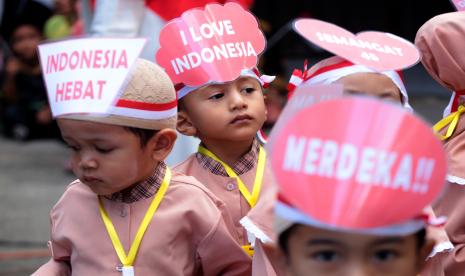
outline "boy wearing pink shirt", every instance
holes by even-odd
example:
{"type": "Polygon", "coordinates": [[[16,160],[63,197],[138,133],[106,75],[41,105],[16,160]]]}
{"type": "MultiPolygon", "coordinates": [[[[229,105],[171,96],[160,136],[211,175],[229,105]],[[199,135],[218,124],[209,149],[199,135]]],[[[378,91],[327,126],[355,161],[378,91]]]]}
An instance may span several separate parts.
{"type": "MultiPolygon", "coordinates": [[[[179,106],[177,129],[181,134],[198,137],[201,141],[197,151],[173,169],[183,174],[194,176],[224,203],[233,222],[230,232],[247,253],[252,255],[256,238],[265,239],[272,233],[250,231],[257,228],[250,220],[246,222],[242,221],[249,211],[262,201],[263,195],[274,186],[266,159],[266,153],[263,147],[255,137],[266,119],[266,109],[262,90],[274,77],[261,75],[256,67],[258,56],[265,48],[265,38],[258,26],[258,22],[252,14],[236,3],[226,3],[225,5],[209,4],[202,9],[193,9],[185,12],[178,18],[170,20],[160,33],[160,48],[156,55],[157,61],[166,71],[175,85],[178,94],[179,106]]],[[[259,212],[260,217],[267,218],[272,212],[259,212]]]]}
{"type": "Polygon", "coordinates": [[[168,77],[161,68],[149,61],[138,59],[129,74],[128,82],[116,103],[105,115],[89,113],[68,113],[57,118],[63,138],[73,152],[72,167],[78,179],[68,186],[62,197],[51,211],[51,238],[49,245],[52,257],[50,261],[40,268],[34,275],[232,275],[246,275],[250,273],[250,260],[228,231],[230,220],[224,212],[224,204],[195,179],[173,172],[165,165],[164,160],[170,152],[176,139],[176,93],[168,77]]]}

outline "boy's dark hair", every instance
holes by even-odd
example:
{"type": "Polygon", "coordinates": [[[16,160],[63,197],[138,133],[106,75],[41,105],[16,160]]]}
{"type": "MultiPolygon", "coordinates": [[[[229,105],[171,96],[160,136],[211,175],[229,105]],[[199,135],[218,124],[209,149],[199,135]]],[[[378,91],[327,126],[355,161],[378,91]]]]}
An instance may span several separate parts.
{"type": "MultiPolygon", "coordinates": [[[[283,232],[281,234],[278,238],[278,244],[280,248],[284,253],[287,257],[289,252],[288,243],[289,238],[292,233],[297,227],[300,224],[293,224],[292,226],[287,229],[283,232]]],[[[422,228],[422,229],[415,233],[416,239],[417,250],[420,250],[424,245],[426,241],[426,232],[425,228],[422,228]]]]}
{"type": "Polygon", "coordinates": [[[158,131],[159,130],[146,129],[131,127],[124,127],[125,129],[133,134],[139,138],[140,144],[142,148],[146,146],[148,142],[158,131]]]}
{"type": "Polygon", "coordinates": [[[426,239],[426,230],[427,229],[423,228],[414,235],[416,235],[417,245],[417,249],[419,250],[425,245],[426,239]]]}

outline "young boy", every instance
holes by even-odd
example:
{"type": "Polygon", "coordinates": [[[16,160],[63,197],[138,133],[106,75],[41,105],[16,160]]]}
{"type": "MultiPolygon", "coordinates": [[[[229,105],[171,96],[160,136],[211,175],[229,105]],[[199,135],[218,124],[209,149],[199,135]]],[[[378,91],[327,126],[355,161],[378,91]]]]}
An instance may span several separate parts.
{"type": "Polygon", "coordinates": [[[241,76],[231,82],[210,84],[194,89],[179,99],[179,106],[177,130],[184,135],[195,136],[202,140],[198,152],[190,156],[187,160],[176,166],[174,170],[184,174],[193,176],[206,186],[225,203],[235,225],[231,232],[246,249],[249,242],[246,231],[239,222],[260,200],[263,193],[272,187],[271,173],[266,163],[265,151],[255,138],[257,132],[264,123],[266,116],[266,111],[262,89],[262,80],[251,70],[244,70],[241,76]]]}
{"type": "Polygon", "coordinates": [[[423,208],[439,195],[443,187],[446,167],[445,157],[437,140],[429,128],[410,114],[396,107],[372,99],[346,98],[321,103],[306,109],[291,118],[271,147],[271,161],[279,188],[278,198],[275,209],[275,228],[279,246],[274,249],[277,262],[291,275],[359,275],[381,275],[414,276],[420,272],[434,243],[426,239],[425,221],[432,222],[423,212],[423,208]],[[428,162],[430,178],[421,184],[429,188],[419,192],[413,172],[417,173],[421,162],[428,162]],[[323,118],[319,127],[301,127],[310,118],[323,118]],[[329,118],[332,109],[344,109],[344,113],[335,113],[329,118]],[[402,137],[402,145],[396,142],[402,137]]]}
{"type": "Polygon", "coordinates": [[[1,88],[2,99],[0,109],[1,113],[0,116],[6,136],[11,136],[16,139],[23,140],[35,138],[55,138],[59,137],[59,131],[51,115],[50,107],[47,102],[47,93],[42,78],[38,55],[37,48],[42,39],[42,33],[39,27],[27,22],[20,22],[12,33],[11,42],[12,55],[7,59],[5,70],[5,78],[1,88]]]}
{"type": "Polygon", "coordinates": [[[236,3],[226,3],[225,5],[209,4],[202,9],[195,9],[187,11],[179,18],[174,19],[167,24],[160,33],[160,48],[156,55],[157,61],[166,71],[176,85],[179,101],[177,129],[182,134],[199,138],[201,142],[197,152],[175,167],[175,171],[195,177],[224,202],[234,224],[229,231],[249,254],[253,254],[254,235],[249,235],[239,221],[260,202],[264,193],[273,186],[271,174],[266,161],[266,152],[255,137],[266,119],[266,109],[262,88],[274,79],[274,77],[261,75],[255,67],[260,53],[265,47],[265,39],[254,16],[236,3]]]}
{"type": "MultiPolygon", "coordinates": [[[[401,71],[390,70],[378,72],[366,66],[359,64],[355,64],[338,56],[332,56],[317,63],[313,66],[301,78],[291,77],[292,82],[288,85],[291,94],[297,86],[303,86],[322,85],[336,83],[343,85],[344,93],[348,95],[366,95],[399,104],[404,108],[412,112],[413,110],[409,103],[408,93],[404,84],[401,71]]],[[[443,227],[427,227],[427,235],[435,241],[435,246],[431,256],[441,252],[450,251],[453,247],[443,227]]],[[[427,211],[434,217],[434,210],[430,206],[427,211]]],[[[300,72],[295,69],[294,74],[300,72]]]]}
{"type": "Polygon", "coordinates": [[[195,179],[171,171],[163,161],[170,152],[176,139],[176,95],[170,80],[160,67],[146,60],[138,59],[130,72],[127,85],[115,106],[106,116],[88,113],[62,115],[57,119],[63,138],[73,151],[72,168],[79,179],[69,185],[63,196],[50,212],[52,225],[50,247],[52,259],[37,271],[35,275],[140,275],[247,275],[250,271],[250,260],[227,230],[231,220],[222,212],[224,205],[195,179]]]}
{"type": "Polygon", "coordinates": [[[392,70],[380,72],[374,70],[363,65],[355,64],[338,56],[332,56],[317,63],[305,72],[305,75],[300,74],[301,71],[295,69],[288,86],[289,94],[289,98],[297,86],[318,85],[337,83],[344,85],[344,93],[355,95],[360,94],[364,94],[399,103],[406,108],[410,110],[412,109],[409,104],[407,91],[403,82],[401,71],[396,71],[392,70]]]}

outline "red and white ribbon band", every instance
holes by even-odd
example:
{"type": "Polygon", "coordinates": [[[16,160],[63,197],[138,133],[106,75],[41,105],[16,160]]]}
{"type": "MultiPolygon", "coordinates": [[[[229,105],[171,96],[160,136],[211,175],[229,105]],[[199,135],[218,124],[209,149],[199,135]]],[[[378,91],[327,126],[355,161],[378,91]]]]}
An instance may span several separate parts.
{"type": "Polygon", "coordinates": [[[256,135],[257,138],[261,144],[265,145],[267,142],[268,138],[266,134],[263,130],[264,129],[259,129],[259,130],[256,135]]]}
{"type": "Polygon", "coordinates": [[[304,66],[303,70],[295,69],[294,70],[292,74],[287,87],[288,93],[288,99],[290,99],[295,90],[303,81],[307,79],[308,69],[308,61],[306,58],[304,62],[304,66]]]}
{"type": "Polygon", "coordinates": [[[288,99],[290,98],[295,90],[304,80],[302,76],[302,72],[300,71],[301,70],[295,69],[292,74],[288,84],[287,86],[288,94],[288,99]]]}
{"type": "Polygon", "coordinates": [[[437,217],[427,214],[423,214],[418,217],[418,218],[424,221],[426,225],[437,227],[441,227],[444,226],[447,221],[447,217],[445,216],[441,216],[437,217]]]}
{"type": "Polygon", "coordinates": [[[143,102],[121,99],[119,99],[116,104],[110,111],[111,114],[121,116],[152,120],[157,120],[164,119],[176,116],[177,112],[177,100],[165,103],[151,103],[143,102]]]}

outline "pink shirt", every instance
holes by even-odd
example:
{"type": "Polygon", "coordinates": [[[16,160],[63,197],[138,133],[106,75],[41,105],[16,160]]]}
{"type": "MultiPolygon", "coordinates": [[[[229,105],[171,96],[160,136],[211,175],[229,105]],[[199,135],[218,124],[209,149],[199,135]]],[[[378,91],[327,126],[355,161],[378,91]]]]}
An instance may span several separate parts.
{"type": "MultiPolygon", "coordinates": [[[[240,222],[246,215],[250,222],[258,226],[260,231],[270,238],[275,238],[272,229],[274,211],[273,207],[275,194],[275,184],[271,172],[271,168],[268,160],[265,166],[261,192],[257,203],[252,210],[249,205],[238,189],[238,184],[236,179],[214,173],[201,165],[194,154],[173,169],[183,174],[194,176],[225,203],[228,211],[234,222],[234,227],[229,229],[231,234],[234,235],[239,243],[244,245],[249,243],[248,232],[240,222]]],[[[258,246],[253,257],[253,275],[268,276],[280,275],[275,272],[261,246],[259,238],[255,242],[258,246]]],[[[255,161],[255,166],[251,169],[239,176],[249,190],[252,192],[257,165],[255,161]]]]}
{"type": "MultiPolygon", "coordinates": [[[[238,189],[238,184],[236,179],[230,177],[214,174],[209,170],[201,166],[195,156],[195,153],[183,162],[173,168],[173,170],[183,174],[193,176],[208,188],[216,196],[225,203],[227,210],[233,221],[234,225],[233,227],[229,229],[231,234],[235,237],[238,242],[243,245],[248,244],[247,232],[242,226],[239,221],[248,214],[250,210],[250,206],[238,189]]],[[[257,205],[259,205],[262,199],[262,195],[274,185],[272,178],[269,162],[267,162],[265,168],[260,196],[257,205]]],[[[255,167],[243,174],[239,175],[239,176],[249,190],[252,191],[255,178],[256,168],[256,163],[255,167]]],[[[268,223],[272,224],[272,220],[268,223]]]]}
{"type": "MultiPolygon", "coordinates": [[[[226,212],[222,211],[226,207],[212,193],[191,177],[174,174],[169,187],[143,238],[134,266],[135,275],[250,275],[251,261],[227,230],[231,227],[231,221],[226,212]]],[[[49,244],[53,258],[33,275],[122,275],[116,268],[120,263],[99,213],[97,196],[85,185],[76,180],[67,189],[62,197],[51,211],[51,240],[49,244]]],[[[104,205],[115,227],[122,244],[127,253],[140,223],[152,200],[151,197],[131,203],[113,201],[103,198],[104,205]]]]}

